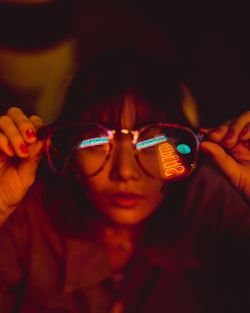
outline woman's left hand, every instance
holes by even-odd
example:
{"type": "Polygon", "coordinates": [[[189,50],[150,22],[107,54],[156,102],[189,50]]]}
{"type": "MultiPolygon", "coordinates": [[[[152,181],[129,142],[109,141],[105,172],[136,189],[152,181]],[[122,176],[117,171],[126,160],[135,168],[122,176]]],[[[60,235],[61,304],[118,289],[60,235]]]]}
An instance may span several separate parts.
{"type": "Polygon", "coordinates": [[[209,154],[214,161],[224,173],[232,185],[250,202],[250,111],[246,111],[238,117],[228,121],[216,128],[208,131],[207,135],[208,139],[201,143],[201,148],[204,152],[209,154]]]}

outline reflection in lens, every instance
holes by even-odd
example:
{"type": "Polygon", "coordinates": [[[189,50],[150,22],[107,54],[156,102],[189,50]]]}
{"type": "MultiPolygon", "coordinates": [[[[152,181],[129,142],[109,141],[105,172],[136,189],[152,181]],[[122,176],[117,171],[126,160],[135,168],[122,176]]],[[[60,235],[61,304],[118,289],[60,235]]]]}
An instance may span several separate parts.
{"type": "Polygon", "coordinates": [[[159,145],[158,150],[158,157],[161,177],[168,180],[169,179],[176,178],[176,177],[185,175],[187,169],[184,162],[182,158],[180,158],[177,152],[174,147],[174,146],[169,143],[167,143],[159,145]]]}
{"type": "Polygon", "coordinates": [[[169,139],[165,136],[163,135],[161,136],[155,137],[153,138],[138,142],[136,145],[137,150],[138,149],[142,149],[159,144],[160,142],[164,142],[169,139]]]}
{"type": "Polygon", "coordinates": [[[95,138],[91,138],[86,140],[82,140],[77,146],[77,149],[86,149],[87,147],[101,145],[104,143],[108,143],[109,142],[109,138],[107,137],[99,137],[95,138]]]}
{"type": "Polygon", "coordinates": [[[166,180],[174,180],[186,177],[192,170],[194,165],[197,152],[197,143],[194,134],[190,131],[184,128],[172,126],[160,126],[156,126],[148,127],[139,135],[138,142],[136,146],[137,150],[137,155],[138,161],[146,173],[155,178],[166,180]]]}
{"type": "Polygon", "coordinates": [[[79,168],[80,172],[84,174],[85,176],[89,176],[93,175],[99,171],[103,166],[105,162],[108,155],[109,150],[109,143],[100,143],[100,141],[98,145],[90,145],[86,147],[79,149],[75,149],[73,154],[73,158],[76,162],[78,168],[79,168]]]}
{"type": "Polygon", "coordinates": [[[65,175],[72,167],[72,163],[79,173],[87,176],[91,176],[100,170],[104,165],[110,149],[109,138],[105,129],[95,125],[89,125],[87,126],[80,126],[66,127],[56,130],[51,139],[51,148],[50,150],[51,160],[58,173],[65,175]]]}
{"type": "Polygon", "coordinates": [[[178,152],[180,152],[182,154],[189,154],[191,151],[191,149],[188,145],[184,144],[178,144],[176,148],[178,152]]]}

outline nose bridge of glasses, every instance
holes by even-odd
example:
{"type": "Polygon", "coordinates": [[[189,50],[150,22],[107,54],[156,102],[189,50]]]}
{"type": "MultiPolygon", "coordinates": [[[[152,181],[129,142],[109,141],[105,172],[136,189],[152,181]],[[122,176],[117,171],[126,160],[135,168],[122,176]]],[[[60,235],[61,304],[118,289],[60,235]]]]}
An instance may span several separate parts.
{"type": "Polygon", "coordinates": [[[118,131],[116,130],[112,130],[109,132],[109,136],[110,140],[115,140],[119,142],[122,141],[128,141],[134,146],[137,140],[139,135],[139,131],[135,130],[122,129],[118,131]]]}
{"type": "Polygon", "coordinates": [[[113,144],[112,159],[115,163],[116,164],[131,164],[134,162],[136,162],[135,157],[134,143],[137,137],[137,131],[132,131],[125,129],[121,129],[119,132],[115,131],[115,136],[113,136],[113,144]]]}

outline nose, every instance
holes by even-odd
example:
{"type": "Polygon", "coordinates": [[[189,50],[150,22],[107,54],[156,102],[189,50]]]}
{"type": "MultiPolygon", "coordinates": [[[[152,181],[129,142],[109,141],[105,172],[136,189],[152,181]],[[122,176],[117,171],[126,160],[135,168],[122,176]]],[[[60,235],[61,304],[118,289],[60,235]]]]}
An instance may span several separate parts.
{"type": "Polygon", "coordinates": [[[138,164],[137,163],[135,157],[133,148],[131,143],[131,139],[127,138],[120,138],[119,140],[117,139],[114,143],[113,149],[110,160],[109,159],[110,165],[110,179],[112,180],[121,181],[138,180],[142,174],[138,164]]]}

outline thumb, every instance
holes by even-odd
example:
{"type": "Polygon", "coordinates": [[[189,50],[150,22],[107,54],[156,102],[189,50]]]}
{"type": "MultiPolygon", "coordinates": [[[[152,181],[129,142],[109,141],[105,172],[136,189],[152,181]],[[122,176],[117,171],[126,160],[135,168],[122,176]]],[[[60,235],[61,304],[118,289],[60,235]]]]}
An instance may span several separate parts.
{"type": "Polygon", "coordinates": [[[43,141],[39,141],[29,146],[29,156],[21,161],[20,165],[19,170],[22,176],[24,182],[28,185],[32,184],[34,181],[36,176],[36,172],[41,158],[45,149],[45,142],[43,141]]]}
{"type": "Polygon", "coordinates": [[[39,163],[40,160],[45,150],[46,145],[46,141],[37,141],[36,143],[29,146],[29,157],[27,159],[34,162],[39,163]]]}
{"type": "Polygon", "coordinates": [[[239,186],[240,176],[240,166],[234,158],[229,154],[219,145],[213,142],[205,141],[201,143],[201,150],[210,157],[215,164],[219,167],[229,180],[235,187],[239,186]]]}

